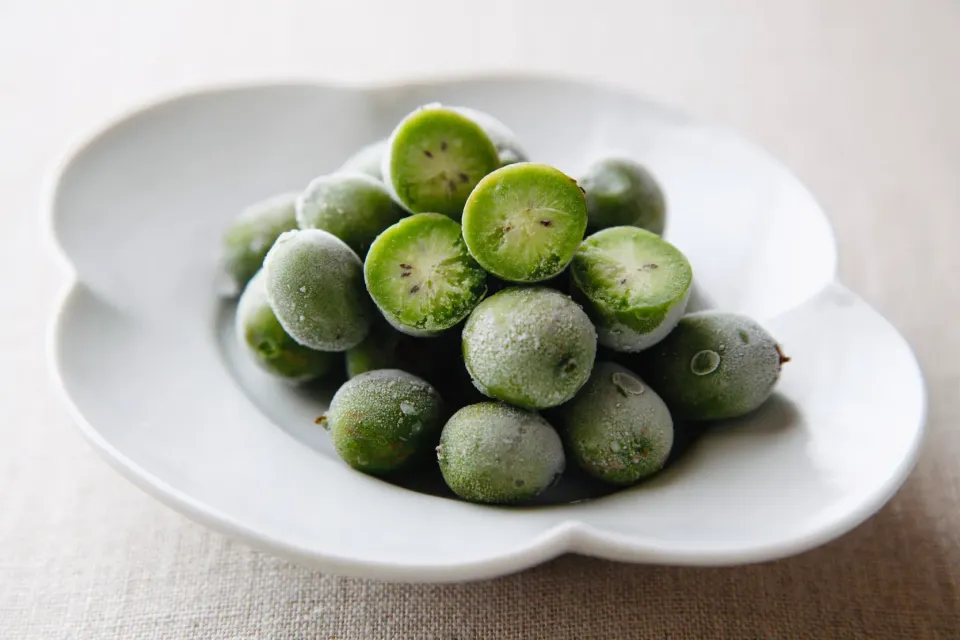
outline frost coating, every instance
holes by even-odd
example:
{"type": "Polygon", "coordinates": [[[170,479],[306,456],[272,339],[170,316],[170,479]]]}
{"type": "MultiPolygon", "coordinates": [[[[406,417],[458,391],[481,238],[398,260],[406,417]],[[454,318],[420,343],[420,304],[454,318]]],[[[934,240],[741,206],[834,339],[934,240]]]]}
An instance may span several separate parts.
{"type": "Polygon", "coordinates": [[[339,172],[357,172],[365,174],[371,177],[382,181],[382,175],[381,168],[387,144],[387,139],[382,139],[363,147],[347,160],[340,168],[339,172]]]}
{"type": "Polygon", "coordinates": [[[382,369],[361,374],[347,381],[336,393],[325,417],[337,452],[350,466],[370,474],[383,474],[406,466],[434,446],[443,424],[444,412],[443,403],[437,391],[426,381],[400,370],[382,369]]]}
{"type": "Polygon", "coordinates": [[[674,433],[672,418],[666,405],[658,395],[648,390],[642,393],[624,393],[624,389],[643,389],[643,383],[636,375],[620,365],[601,361],[596,365],[589,381],[573,400],[556,413],[561,416],[562,432],[569,452],[579,466],[592,475],[608,482],[623,485],[632,484],[659,471],[665,462],[672,446],[674,433]]]}
{"type": "Polygon", "coordinates": [[[443,428],[437,454],[439,465],[446,483],[457,495],[466,500],[485,503],[512,503],[531,499],[552,485],[564,471],[565,459],[561,440],[553,428],[539,414],[503,404],[486,402],[465,407],[455,413],[443,428]]]}
{"type": "Polygon", "coordinates": [[[344,351],[360,343],[369,331],[375,313],[364,289],[362,264],[356,254],[344,243],[326,231],[313,229],[286,232],[280,236],[266,257],[264,265],[267,295],[273,310],[282,326],[298,343],[311,348],[324,351],[344,351]]]}
{"type": "Polygon", "coordinates": [[[343,241],[360,256],[364,256],[370,245],[379,233],[402,218],[406,214],[393,200],[383,184],[370,176],[359,173],[336,173],[315,178],[296,201],[296,216],[298,226],[302,229],[322,229],[331,233],[343,241]]]}
{"type": "Polygon", "coordinates": [[[284,331],[268,303],[263,272],[259,271],[248,283],[238,303],[235,321],[235,330],[238,341],[244,350],[259,367],[271,374],[293,382],[307,381],[325,374],[339,362],[339,357],[332,353],[316,351],[300,345],[284,331]]]}
{"type": "Polygon", "coordinates": [[[455,106],[449,108],[471,119],[484,129],[498,151],[501,166],[529,160],[528,156],[520,144],[519,140],[510,128],[501,121],[489,114],[472,108],[455,106]]]}
{"type": "Polygon", "coordinates": [[[540,287],[509,288],[483,301],[470,316],[463,331],[463,353],[465,364],[477,388],[485,395],[531,409],[542,409],[558,405],[570,399],[590,376],[596,354],[596,333],[589,319],[580,307],[568,297],[554,290],[540,287]]]}
{"type": "Polygon", "coordinates": [[[266,254],[281,233],[296,228],[295,203],[298,193],[292,192],[277,195],[254,204],[242,211],[223,235],[221,253],[221,268],[227,281],[224,290],[225,295],[232,296],[239,294],[248,281],[260,270],[266,254]]]}
{"type": "Polygon", "coordinates": [[[773,337],[752,319],[736,314],[713,311],[705,311],[686,315],[670,335],[659,344],[639,355],[637,363],[648,384],[661,395],[676,416],[693,420],[709,420],[735,417],[749,412],[760,406],[772,392],[779,376],[782,363],[786,361],[773,337]]]}

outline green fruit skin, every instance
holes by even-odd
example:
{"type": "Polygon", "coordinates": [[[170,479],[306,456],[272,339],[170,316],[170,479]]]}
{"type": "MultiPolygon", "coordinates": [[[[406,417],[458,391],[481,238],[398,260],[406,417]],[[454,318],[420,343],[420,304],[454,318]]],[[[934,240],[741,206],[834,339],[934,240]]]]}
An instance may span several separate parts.
{"type": "Polygon", "coordinates": [[[383,180],[381,169],[383,157],[387,147],[387,139],[385,138],[363,147],[347,160],[340,168],[339,172],[357,172],[362,173],[381,181],[383,180]]]}
{"type": "Polygon", "coordinates": [[[523,502],[533,498],[554,484],[565,468],[565,459],[561,440],[553,428],[539,414],[503,404],[485,402],[467,406],[456,412],[444,426],[437,451],[440,470],[448,487],[460,497],[471,502],[503,504],[523,502]]]}
{"type": "Polygon", "coordinates": [[[372,475],[382,475],[403,469],[415,463],[435,446],[446,415],[446,410],[439,394],[429,383],[409,373],[392,369],[369,371],[350,379],[337,391],[325,416],[324,425],[330,429],[334,446],[339,456],[353,468],[372,475]]]}
{"type": "Polygon", "coordinates": [[[624,298],[609,299],[601,295],[604,287],[603,283],[592,282],[587,273],[585,246],[601,234],[626,232],[656,235],[643,230],[620,226],[609,228],[587,238],[575,254],[570,267],[571,279],[573,284],[572,298],[581,304],[597,327],[599,344],[621,352],[638,352],[651,347],[666,337],[684,315],[692,286],[692,269],[687,261],[685,265],[686,287],[678,297],[661,303],[636,306],[624,298]]]}
{"type": "Polygon", "coordinates": [[[227,229],[222,239],[221,258],[221,268],[228,281],[227,293],[231,295],[239,295],[247,283],[260,269],[267,253],[281,233],[297,228],[295,205],[298,193],[292,192],[278,195],[254,204],[243,211],[227,229]]]}
{"type": "Polygon", "coordinates": [[[359,173],[337,173],[319,177],[312,181],[296,201],[296,217],[298,226],[302,229],[324,229],[342,240],[362,258],[366,253],[374,239],[384,230],[405,216],[406,212],[395,203],[384,185],[372,177],[359,173]]]}
{"type": "Polygon", "coordinates": [[[483,298],[487,290],[487,275],[470,255],[460,233],[460,225],[442,214],[424,213],[411,216],[393,225],[378,236],[364,261],[364,279],[367,290],[384,318],[396,329],[408,335],[419,337],[434,337],[462,322],[483,298]],[[397,308],[390,299],[394,287],[400,286],[395,268],[389,261],[395,250],[426,234],[439,225],[458,237],[456,241],[463,267],[457,280],[452,283],[457,289],[442,300],[442,304],[421,317],[413,319],[404,314],[404,308],[397,308]]]}
{"type": "Polygon", "coordinates": [[[312,229],[286,232],[279,237],[264,261],[265,286],[270,305],[284,330],[301,345],[321,351],[344,351],[358,344],[366,337],[377,314],[364,289],[362,262],[345,243],[326,231],[312,229]]]}
{"type": "Polygon", "coordinates": [[[662,191],[655,179],[644,167],[630,160],[619,158],[604,158],[592,164],[578,182],[585,189],[588,214],[588,227],[592,230],[618,226],[637,226],[658,235],[662,235],[666,224],[666,202],[662,191]]]}
{"type": "Polygon", "coordinates": [[[394,199],[410,213],[439,213],[458,221],[462,218],[463,207],[470,192],[481,178],[501,166],[498,150],[482,127],[473,120],[454,110],[435,103],[421,107],[408,115],[395,129],[389,138],[381,169],[384,181],[394,199]],[[476,153],[474,164],[478,175],[459,185],[444,197],[420,197],[418,181],[406,177],[404,170],[405,163],[413,162],[409,156],[410,150],[421,149],[423,140],[434,140],[440,127],[447,127],[450,131],[471,138],[468,142],[476,153]]]}
{"type": "Polygon", "coordinates": [[[301,346],[284,331],[268,303],[262,271],[256,274],[247,285],[238,303],[235,327],[239,342],[257,365],[265,371],[278,377],[295,382],[307,381],[325,375],[341,362],[339,354],[317,351],[301,346]]]}
{"type": "Polygon", "coordinates": [[[636,356],[636,368],[668,405],[677,419],[696,420],[713,420],[737,417],[757,409],[771,394],[779,378],[782,362],[786,361],[773,337],[752,319],[736,314],[705,310],[685,316],[667,338],[654,347],[636,356]],[[709,372],[710,366],[703,366],[704,361],[710,362],[702,352],[712,352],[719,357],[712,362],[717,367],[709,372]]]}
{"type": "Polygon", "coordinates": [[[529,409],[546,409],[566,402],[586,383],[594,362],[597,346],[595,329],[582,309],[567,296],[554,290],[541,287],[512,287],[488,298],[475,309],[466,323],[462,335],[462,345],[464,362],[477,388],[487,396],[529,409]]]}
{"type": "Polygon", "coordinates": [[[587,228],[587,210],[584,196],[574,180],[551,166],[535,163],[522,162],[503,167],[483,178],[467,199],[462,222],[464,239],[471,253],[485,270],[501,279],[518,284],[539,283],[559,276],[571,262],[587,228]],[[499,230],[491,228],[486,213],[502,206],[503,194],[522,190],[552,194],[553,199],[563,204],[564,216],[573,224],[568,229],[570,234],[564,243],[543,254],[535,265],[525,264],[524,260],[513,260],[494,251],[494,245],[500,242],[499,230]]]}
{"type": "Polygon", "coordinates": [[[597,362],[588,382],[572,401],[564,405],[557,413],[560,417],[560,431],[570,455],[584,471],[611,484],[630,485],[659,471],[663,466],[670,452],[674,437],[674,427],[671,415],[664,401],[635,374],[620,365],[609,362],[597,362]]]}

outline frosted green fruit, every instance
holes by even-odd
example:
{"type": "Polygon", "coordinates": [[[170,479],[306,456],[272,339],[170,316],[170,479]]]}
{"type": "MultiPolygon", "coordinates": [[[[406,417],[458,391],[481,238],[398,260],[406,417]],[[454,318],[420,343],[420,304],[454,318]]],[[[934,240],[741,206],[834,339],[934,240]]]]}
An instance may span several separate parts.
{"type": "Polygon", "coordinates": [[[296,201],[296,221],[301,229],[324,229],[342,240],[362,258],[376,236],[388,227],[407,215],[393,200],[383,184],[370,176],[358,173],[335,173],[314,179],[296,201]]]}
{"type": "Polygon", "coordinates": [[[501,166],[527,161],[528,157],[517,137],[510,128],[498,119],[488,113],[466,107],[450,107],[454,110],[468,117],[481,126],[487,134],[497,149],[501,166]]]}
{"type": "Polygon", "coordinates": [[[693,277],[692,269],[686,257],[677,249],[651,232],[634,227],[621,226],[606,229],[589,236],[578,249],[571,264],[571,273],[575,288],[575,298],[584,303],[584,307],[597,327],[599,341],[602,345],[620,351],[634,352],[649,348],[664,338],[677,324],[685,311],[693,277]]]}
{"type": "Polygon", "coordinates": [[[514,503],[526,501],[538,495],[555,483],[564,470],[565,460],[561,440],[553,428],[538,414],[504,404],[485,402],[465,407],[456,412],[444,426],[437,451],[438,462],[445,481],[452,491],[465,500],[482,503],[514,503]]]}
{"type": "Polygon", "coordinates": [[[435,446],[445,417],[444,405],[438,393],[429,383],[411,374],[399,370],[383,369],[368,372],[352,378],[342,385],[332,399],[329,410],[320,420],[325,428],[329,428],[336,451],[350,466],[366,473],[377,475],[389,473],[407,467],[435,446]]]}
{"type": "Polygon", "coordinates": [[[243,210],[226,231],[222,239],[221,258],[221,267],[227,281],[224,293],[231,296],[240,294],[246,284],[262,266],[265,256],[280,234],[296,228],[295,203],[298,194],[294,192],[278,195],[259,202],[243,210]]]}
{"type": "Polygon", "coordinates": [[[543,281],[560,274],[569,263],[582,239],[586,228],[587,214],[584,196],[575,181],[556,169],[547,165],[531,163],[518,163],[501,168],[482,179],[467,201],[463,217],[463,235],[470,252],[487,271],[507,281],[522,283],[543,281]]]}
{"type": "Polygon", "coordinates": [[[782,364],[787,361],[773,337],[755,321],[742,315],[713,311],[703,311],[685,316],[669,336],[653,348],[639,355],[637,362],[644,379],[659,393],[678,419],[709,420],[737,417],[755,410],[770,396],[778,380],[782,364]]]}
{"type": "Polygon", "coordinates": [[[382,181],[382,176],[381,169],[383,158],[387,145],[387,139],[382,139],[365,146],[358,151],[343,164],[340,169],[341,172],[357,172],[365,174],[378,180],[382,181]]]}
{"type": "Polygon", "coordinates": [[[279,237],[264,261],[265,285],[270,304],[284,330],[300,344],[320,351],[344,351],[360,343],[367,334],[376,313],[364,289],[362,263],[355,253],[342,241],[326,231],[314,229],[285,232],[279,237]]]}
{"type": "Polygon", "coordinates": [[[365,282],[370,295],[388,322],[402,332],[416,336],[435,335],[454,326],[463,320],[483,297],[486,291],[486,274],[469,253],[461,235],[460,225],[442,214],[425,213],[405,218],[379,235],[371,247],[364,263],[365,282]]]}
{"type": "Polygon", "coordinates": [[[595,230],[618,226],[636,226],[662,236],[666,221],[666,204],[663,192],[652,175],[641,164],[622,158],[605,158],[592,163],[578,182],[585,191],[588,214],[588,227],[595,230]]]}
{"type": "Polygon", "coordinates": [[[459,222],[467,198],[481,178],[500,166],[499,155],[493,143],[479,124],[454,110],[437,105],[427,105],[411,113],[399,124],[390,137],[382,168],[384,181],[396,200],[408,210],[414,213],[432,212],[443,214],[459,222]]]}
{"type": "Polygon", "coordinates": [[[556,412],[560,419],[560,431],[567,446],[567,451],[580,467],[590,474],[610,483],[628,485],[657,472],[662,468],[670,452],[674,436],[673,420],[665,402],[635,374],[620,365],[608,362],[598,362],[593,369],[590,379],[576,397],[556,412]]]}
{"type": "Polygon", "coordinates": [[[324,375],[340,363],[340,354],[317,351],[300,345],[284,331],[268,303],[262,270],[250,280],[240,298],[236,312],[235,329],[238,340],[244,350],[260,368],[278,377],[297,382],[310,380],[324,375]]]}
{"type": "Polygon", "coordinates": [[[537,287],[512,287],[484,300],[469,317],[462,334],[464,362],[477,388],[487,396],[530,409],[543,409],[558,405],[572,398],[589,377],[596,354],[596,331],[584,311],[567,296],[552,289],[537,287]]]}

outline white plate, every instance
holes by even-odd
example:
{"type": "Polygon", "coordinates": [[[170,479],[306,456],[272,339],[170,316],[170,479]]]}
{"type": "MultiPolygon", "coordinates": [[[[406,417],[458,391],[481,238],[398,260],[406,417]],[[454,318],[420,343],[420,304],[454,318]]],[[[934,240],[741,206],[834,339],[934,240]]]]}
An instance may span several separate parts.
{"type": "MultiPolygon", "coordinates": [[[[708,565],[752,562],[795,554],[841,535],[875,512],[894,493],[912,468],[923,432],[925,396],[918,365],[905,342],[885,320],[835,280],[836,254],[829,223],[807,190],[778,162],[732,133],[624,94],[595,86],[535,78],[486,78],[370,89],[304,85],[268,85],[205,91],[164,101],[117,120],[78,148],[61,168],[50,194],[51,227],[77,278],[63,301],[52,332],[53,365],[76,422],[96,449],[127,477],[177,511],[260,548],[336,573],[395,580],[442,581],[488,577],[519,570],[568,551],[632,562],[708,565]],[[324,404],[314,396],[270,381],[239,357],[231,338],[231,308],[215,297],[217,247],[224,226],[245,205],[270,194],[304,187],[314,176],[331,171],[358,147],[382,136],[411,108],[432,101],[472,106],[493,113],[515,129],[533,156],[576,175],[593,155],[613,149],[647,163],[665,187],[671,216],[667,236],[690,257],[701,289],[715,306],[752,315],[769,327],[791,357],[775,398],[755,415],[713,429],[665,472],[643,485],[590,501],[522,509],[478,506],[417,492],[353,472],[337,459],[325,433],[311,423],[324,404]]],[[[550,502],[593,490],[569,482],[550,502]]]]}

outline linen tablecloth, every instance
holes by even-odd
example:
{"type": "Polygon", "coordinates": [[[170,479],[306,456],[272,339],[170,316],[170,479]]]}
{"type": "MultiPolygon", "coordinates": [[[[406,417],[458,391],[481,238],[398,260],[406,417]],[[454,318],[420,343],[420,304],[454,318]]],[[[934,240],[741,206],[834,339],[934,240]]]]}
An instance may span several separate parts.
{"type": "Polygon", "coordinates": [[[0,457],[0,639],[131,638],[252,639],[791,638],[960,638],[960,285],[960,37],[960,4],[953,0],[850,0],[512,1],[336,2],[0,0],[0,457]],[[837,230],[842,279],[894,322],[916,349],[929,387],[929,432],[917,470],[890,504],[853,533],[800,557],[748,567],[708,569],[633,566],[569,556],[508,578],[460,585],[399,585],[333,577],[288,564],[213,534],[155,502],[115,474],[81,441],[48,379],[44,332],[70,274],[48,242],[39,210],[46,173],[71,140],[117,113],[170,92],[203,85],[269,78],[380,82],[442,74],[511,70],[540,71],[616,84],[741,130],[787,162],[819,197],[837,230]]]}

